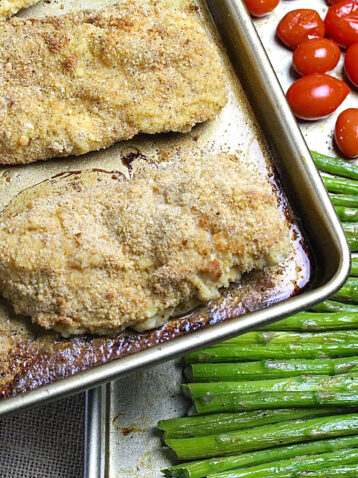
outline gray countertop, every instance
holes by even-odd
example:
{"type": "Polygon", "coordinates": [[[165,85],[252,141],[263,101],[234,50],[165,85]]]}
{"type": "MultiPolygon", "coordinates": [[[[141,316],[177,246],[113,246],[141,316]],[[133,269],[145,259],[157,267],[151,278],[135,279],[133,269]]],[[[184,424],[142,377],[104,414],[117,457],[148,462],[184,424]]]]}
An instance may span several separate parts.
{"type": "Polygon", "coordinates": [[[83,460],[84,403],[84,393],[43,407],[24,412],[16,416],[7,418],[0,421],[0,478],[82,478],[83,460]]]}

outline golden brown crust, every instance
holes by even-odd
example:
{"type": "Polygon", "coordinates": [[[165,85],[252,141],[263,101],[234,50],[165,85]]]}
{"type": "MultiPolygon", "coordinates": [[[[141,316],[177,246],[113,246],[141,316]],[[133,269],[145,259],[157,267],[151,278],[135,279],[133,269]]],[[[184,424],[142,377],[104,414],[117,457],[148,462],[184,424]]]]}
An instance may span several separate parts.
{"type": "Polygon", "coordinates": [[[5,20],[13,15],[22,9],[27,8],[37,3],[38,3],[39,0],[1,0],[0,3],[0,21],[1,21],[5,20]]]}
{"type": "Polygon", "coordinates": [[[13,19],[0,25],[0,162],[4,164],[28,163],[57,156],[77,155],[107,147],[116,141],[130,138],[138,132],[153,133],[169,131],[188,131],[197,123],[214,118],[226,102],[226,82],[224,72],[215,47],[193,16],[177,9],[164,6],[154,0],[146,4],[133,0],[127,0],[120,5],[97,11],[91,10],[40,19],[13,19]]]}
{"type": "Polygon", "coordinates": [[[219,296],[218,289],[239,278],[242,273],[279,262],[289,254],[289,229],[278,209],[278,202],[270,184],[264,179],[252,178],[252,173],[235,157],[223,155],[180,158],[158,164],[141,162],[131,180],[102,172],[86,172],[53,182],[48,181],[20,194],[3,212],[0,218],[0,291],[10,301],[17,313],[28,315],[45,328],[55,328],[65,334],[88,332],[95,333],[117,332],[130,325],[142,328],[151,328],[166,320],[178,306],[195,300],[206,301],[219,296]]]}

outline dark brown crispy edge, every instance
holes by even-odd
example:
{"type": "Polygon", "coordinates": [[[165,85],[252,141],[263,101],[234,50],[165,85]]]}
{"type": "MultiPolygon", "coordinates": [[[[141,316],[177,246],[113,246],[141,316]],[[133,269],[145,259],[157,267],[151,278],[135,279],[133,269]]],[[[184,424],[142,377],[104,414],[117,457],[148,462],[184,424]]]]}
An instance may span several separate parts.
{"type": "MultiPolygon", "coordinates": [[[[12,337],[12,345],[3,363],[0,356],[0,399],[37,388],[99,365],[142,351],[194,332],[198,330],[245,314],[260,309],[298,294],[309,283],[311,272],[309,254],[303,236],[296,225],[274,176],[270,180],[280,199],[280,206],[286,215],[286,219],[291,226],[291,240],[295,254],[283,265],[246,275],[240,283],[234,284],[222,293],[220,299],[199,307],[191,313],[178,319],[173,319],[158,329],[144,333],[127,330],[115,337],[93,336],[83,336],[67,339],[61,338],[53,332],[44,332],[39,326],[28,327],[30,318],[16,318],[16,322],[23,323],[22,332],[12,337]]],[[[62,173],[49,180],[44,181],[42,194],[50,193],[56,183],[56,191],[60,192],[70,187],[76,189],[81,188],[83,184],[92,185],[98,180],[108,182],[122,180],[124,175],[118,171],[108,171],[94,169],[84,176],[81,171],[77,171],[62,173]]],[[[34,194],[33,187],[25,190],[24,198],[30,201],[34,194]]],[[[11,203],[2,214],[9,216],[15,213],[11,203]]],[[[130,162],[127,166],[131,175],[135,173],[130,162]]],[[[10,310],[8,318],[14,317],[10,310]]]]}
{"type": "MultiPolygon", "coordinates": [[[[204,327],[210,326],[267,306],[298,294],[309,280],[310,270],[300,271],[300,279],[285,276],[285,270],[275,268],[275,275],[271,274],[269,269],[260,274],[255,273],[247,276],[240,284],[233,286],[219,299],[197,309],[187,316],[172,320],[160,328],[146,333],[138,333],[128,330],[113,338],[84,336],[70,339],[56,339],[50,334],[37,343],[29,339],[27,343],[22,340],[15,342],[7,360],[19,369],[11,380],[0,384],[0,397],[3,398],[37,388],[42,385],[48,384],[101,364],[147,349],[194,332],[204,327]],[[282,285],[282,273],[285,279],[282,285]]],[[[300,248],[299,254],[305,254],[304,248],[300,248]]]]}

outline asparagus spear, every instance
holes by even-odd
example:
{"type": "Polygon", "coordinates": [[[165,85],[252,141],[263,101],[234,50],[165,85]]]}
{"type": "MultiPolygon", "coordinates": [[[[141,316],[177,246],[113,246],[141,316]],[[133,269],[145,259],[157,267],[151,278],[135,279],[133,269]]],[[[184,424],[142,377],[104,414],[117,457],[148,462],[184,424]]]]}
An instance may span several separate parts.
{"type": "Polygon", "coordinates": [[[186,364],[207,362],[228,362],[255,361],[269,359],[293,359],[295,358],[308,359],[331,357],[346,357],[358,355],[358,343],[353,342],[344,343],[306,344],[302,345],[296,344],[253,345],[246,344],[240,345],[221,345],[213,346],[197,351],[192,352],[185,356],[185,360],[186,364]]]}
{"type": "Polygon", "coordinates": [[[356,222],[343,222],[342,224],[345,231],[351,232],[354,233],[358,233],[358,223],[356,222]]]}
{"type": "Polygon", "coordinates": [[[207,477],[210,478],[266,478],[272,476],[280,478],[294,478],[306,475],[301,473],[309,471],[321,470],[327,468],[335,467],[339,466],[343,463],[347,465],[358,463],[358,450],[354,449],[345,449],[323,454],[302,457],[302,456],[270,463],[247,468],[243,468],[227,472],[212,474],[207,477]]]}
{"type": "Polygon", "coordinates": [[[303,477],[310,478],[332,478],[336,477],[341,478],[345,477],[352,478],[357,478],[358,474],[358,464],[352,464],[348,465],[330,468],[326,468],[312,472],[304,472],[294,475],[298,478],[300,477],[305,478],[303,477]]]}
{"type": "MultiPolygon", "coordinates": [[[[355,313],[343,312],[345,313],[326,313],[302,312],[275,323],[263,327],[259,330],[285,330],[308,331],[314,331],[337,330],[358,328],[358,315],[355,313]]],[[[339,296],[347,300],[347,293],[349,297],[349,291],[345,291],[343,287],[339,292],[339,296]]]]}
{"type": "Polygon", "coordinates": [[[347,232],[345,234],[346,236],[350,251],[353,252],[358,252],[358,237],[355,233],[347,232]]]}
{"type": "Polygon", "coordinates": [[[346,301],[352,301],[356,303],[358,302],[358,278],[356,277],[349,277],[345,284],[344,285],[334,296],[335,299],[346,301]]]}
{"type": "Polygon", "coordinates": [[[349,178],[358,179],[358,166],[352,162],[348,162],[340,158],[327,156],[311,150],[311,154],[318,169],[325,172],[349,178]]]}
{"type": "Polygon", "coordinates": [[[202,437],[178,439],[167,439],[166,442],[168,446],[172,448],[180,460],[188,460],[220,456],[244,452],[250,450],[256,450],[293,443],[308,441],[330,437],[353,435],[358,432],[358,414],[336,415],[335,416],[285,422],[266,425],[249,429],[202,437]]]}
{"type": "Polygon", "coordinates": [[[354,233],[347,231],[349,232],[345,232],[345,235],[351,252],[358,252],[358,237],[356,233],[354,233]]]}
{"type": "Polygon", "coordinates": [[[181,478],[203,478],[210,474],[223,472],[244,467],[252,466],[301,456],[327,453],[347,448],[353,448],[358,446],[358,436],[355,435],[347,437],[314,441],[305,443],[286,446],[260,451],[246,453],[239,455],[224,457],[218,457],[211,459],[179,464],[163,471],[164,475],[168,477],[181,478]]]}
{"type": "Polygon", "coordinates": [[[336,343],[354,341],[358,341],[358,331],[352,330],[346,331],[310,332],[301,333],[303,332],[269,331],[259,331],[249,332],[238,336],[223,342],[221,342],[221,345],[238,344],[275,344],[286,343],[295,344],[318,343],[336,343]]]}
{"type": "Polygon", "coordinates": [[[354,222],[349,222],[347,223],[342,223],[343,227],[343,229],[346,231],[344,232],[349,232],[354,234],[358,234],[358,223],[354,222]]]}
{"type": "Polygon", "coordinates": [[[198,414],[203,414],[225,412],[236,412],[253,410],[286,408],[293,407],[297,408],[318,407],[326,407],[333,406],[337,407],[354,408],[358,407],[358,392],[259,392],[257,393],[240,393],[226,394],[206,397],[202,397],[194,399],[194,405],[195,409],[198,414]]]}
{"type": "Polygon", "coordinates": [[[330,194],[330,198],[332,202],[335,206],[340,206],[351,207],[355,208],[358,207],[358,197],[357,195],[337,194],[330,194]]]}
{"type": "Polygon", "coordinates": [[[330,194],[329,196],[331,199],[332,203],[336,206],[355,207],[353,208],[358,207],[358,196],[355,196],[351,194],[330,194]]]}
{"type": "Polygon", "coordinates": [[[346,221],[348,222],[353,221],[357,221],[358,219],[358,208],[350,208],[343,206],[335,206],[335,209],[337,214],[341,221],[346,221]]]}
{"type": "Polygon", "coordinates": [[[306,359],[295,359],[287,361],[267,360],[256,362],[230,363],[203,363],[193,364],[186,368],[186,375],[190,381],[198,382],[225,381],[259,380],[264,378],[269,379],[298,376],[303,374],[310,375],[335,375],[347,373],[358,373],[358,357],[352,357],[350,358],[324,359],[304,360],[306,359]]]}
{"type": "Polygon", "coordinates": [[[163,420],[158,423],[158,428],[165,432],[165,438],[187,438],[203,436],[214,434],[223,433],[230,431],[250,428],[267,424],[280,422],[289,420],[293,420],[338,414],[345,411],[341,408],[329,408],[307,409],[295,409],[259,410],[252,412],[230,413],[221,413],[202,416],[195,416],[163,420]]]}
{"type": "Polygon", "coordinates": [[[358,250],[358,224],[356,223],[342,223],[345,234],[351,251],[353,252],[357,252],[358,250]]]}
{"type": "Polygon", "coordinates": [[[335,392],[354,391],[358,393],[358,374],[345,374],[333,376],[302,376],[267,380],[245,381],[223,382],[201,383],[194,383],[184,384],[181,386],[183,393],[187,396],[192,398],[207,397],[208,399],[212,396],[227,394],[267,392],[317,392],[321,391],[326,392],[335,392]]]}
{"type": "Polygon", "coordinates": [[[358,276],[358,257],[352,257],[351,260],[351,270],[350,272],[351,276],[358,276]]]}
{"type": "MultiPolygon", "coordinates": [[[[315,306],[313,306],[311,310],[317,312],[358,312],[358,305],[352,304],[347,304],[331,300],[327,300],[315,306]]],[[[358,264],[353,266],[353,262],[352,264],[351,275],[358,275],[358,264]]]]}
{"type": "Polygon", "coordinates": [[[322,179],[328,191],[332,193],[336,193],[352,195],[358,195],[358,181],[322,175],[322,179]]]}

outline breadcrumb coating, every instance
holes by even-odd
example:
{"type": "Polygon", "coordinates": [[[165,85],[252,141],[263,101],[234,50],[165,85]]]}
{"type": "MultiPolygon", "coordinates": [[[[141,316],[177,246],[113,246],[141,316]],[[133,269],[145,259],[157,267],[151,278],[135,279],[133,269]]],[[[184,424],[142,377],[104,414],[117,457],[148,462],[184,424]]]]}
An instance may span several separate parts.
{"type": "Polygon", "coordinates": [[[22,9],[27,8],[37,3],[38,3],[39,0],[1,0],[0,3],[0,21],[3,21],[10,17],[22,9]]]}
{"type": "Polygon", "coordinates": [[[144,4],[135,0],[128,0],[116,6],[101,10],[87,10],[55,17],[23,19],[17,18],[0,24],[0,164],[22,164],[48,158],[82,154],[107,147],[119,140],[129,139],[139,132],[154,133],[173,131],[187,132],[197,123],[215,118],[227,101],[225,74],[216,48],[192,14],[153,0],[144,4]]]}
{"type": "Polygon", "coordinates": [[[33,321],[46,328],[54,328],[64,335],[85,333],[116,333],[129,326],[142,330],[158,326],[183,309],[219,297],[220,289],[239,279],[243,273],[279,263],[290,254],[289,227],[279,210],[277,197],[268,181],[255,175],[235,156],[206,154],[159,162],[139,161],[129,179],[121,175],[96,170],[73,174],[67,177],[44,182],[19,194],[0,215],[0,291],[12,304],[16,313],[31,316],[33,321]]]}

